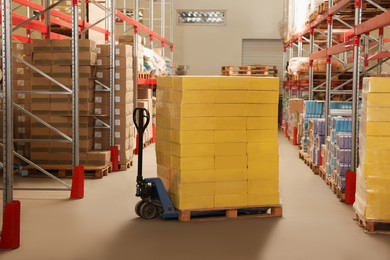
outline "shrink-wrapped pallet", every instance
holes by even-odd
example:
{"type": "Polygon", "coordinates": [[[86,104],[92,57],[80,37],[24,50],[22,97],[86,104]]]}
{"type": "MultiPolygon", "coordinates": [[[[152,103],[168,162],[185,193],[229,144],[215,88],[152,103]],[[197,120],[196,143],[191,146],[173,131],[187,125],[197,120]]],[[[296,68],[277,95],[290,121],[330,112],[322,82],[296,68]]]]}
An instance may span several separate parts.
{"type": "Polygon", "coordinates": [[[278,125],[277,120],[278,108],[279,82],[277,78],[224,77],[219,76],[211,77],[181,76],[183,77],[164,77],[158,78],[157,98],[157,133],[156,146],[158,170],[158,176],[162,179],[175,207],[181,210],[192,209],[205,209],[270,205],[280,205],[278,182],[278,125]]]}

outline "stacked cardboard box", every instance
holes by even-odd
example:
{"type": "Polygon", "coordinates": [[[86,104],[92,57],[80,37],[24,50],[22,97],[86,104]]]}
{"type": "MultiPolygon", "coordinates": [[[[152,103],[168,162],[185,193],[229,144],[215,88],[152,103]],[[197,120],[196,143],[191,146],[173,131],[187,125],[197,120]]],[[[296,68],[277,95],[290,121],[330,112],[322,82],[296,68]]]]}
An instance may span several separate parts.
{"type": "MultiPolygon", "coordinates": [[[[120,44],[115,46],[115,54],[116,52],[115,64],[115,144],[119,149],[119,164],[125,164],[132,160],[134,147],[134,127],[132,118],[133,106],[133,86],[132,47],[129,45],[120,44]]],[[[97,46],[98,57],[97,62],[98,66],[96,76],[97,80],[105,86],[110,86],[110,46],[106,44],[97,46]]],[[[104,122],[109,123],[110,104],[110,92],[99,84],[95,84],[95,106],[94,113],[98,118],[104,122]]],[[[110,149],[110,133],[108,128],[105,128],[96,120],[94,134],[94,150],[105,150],[110,149]]]]}
{"type": "Polygon", "coordinates": [[[278,140],[277,131],[278,97],[279,83],[277,78],[221,77],[185,77],[162,77],[157,79],[157,133],[156,146],[158,170],[158,176],[162,179],[175,207],[182,210],[187,209],[202,209],[272,205],[280,204],[278,184],[278,140]]]}
{"type": "MultiPolygon", "coordinates": [[[[138,39],[137,62],[138,63],[137,70],[139,72],[143,72],[144,70],[144,51],[143,38],[139,36],[135,37],[138,39]]],[[[121,35],[118,40],[119,42],[119,44],[129,45],[133,46],[134,44],[134,36],[132,35],[121,35]]]]}
{"type": "MultiPolygon", "coordinates": [[[[12,73],[14,96],[14,102],[29,111],[31,109],[30,105],[31,103],[29,94],[19,92],[22,91],[31,91],[30,78],[31,80],[32,70],[18,59],[14,57],[12,64],[13,68],[12,73]]],[[[14,139],[29,139],[31,135],[30,132],[30,117],[18,109],[15,109],[13,119],[14,117],[14,139]]],[[[31,54],[31,45],[26,43],[20,43],[14,42],[12,48],[13,46],[13,54],[17,55],[20,58],[29,63],[31,63],[32,59],[31,54]]],[[[15,142],[15,151],[28,158],[30,157],[30,142],[15,142]]]]}
{"type": "Polygon", "coordinates": [[[356,200],[354,204],[354,208],[361,217],[372,220],[390,221],[390,173],[389,169],[390,143],[390,134],[389,130],[390,124],[390,91],[389,86],[390,82],[390,78],[364,78],[363,83],[363,93],[361,121],[359,139],[359,148],[360,162],[357,170],[356,195],[356,200]]]}
{"type": "MultiPolygon", "coordinates": [[[[89,166],[101,166],[109,164],[109,152],[105,151],[99,152],[93,152],[93,121],[91,116],[93,111],[94,89],[95,66],[97,57],[96,50],[96,45],[93,41],[87,40],[79,40],[79,112],[80,116],[79,135],[80,140],[79,144],[80,158],[80,163],[89,166]]],[[[34,40],[33,46],[33,62],[34,66],[70,89],[72,88],[72,67],[71,40],[34,40]]],[[[72,136],[72,115],[73,107],[71,95],[57,93],[55,94],[31,94],[31,112],[70,137],[72,136]]],[[[72,165],[72,144],[68,143],[52,141],[51,142],[43,141],[41,142],[33,142],[31,145],[31,160],[38,164],[51,165],[72,165]]],[[[31,91],[39,91],[65,92],[65,90],[37,72],[33,72],[31,79],[31,91]]],[[[31,137],[34,139],[62,139],[58,134],[35,120],[31,120],[31,137]]]]}

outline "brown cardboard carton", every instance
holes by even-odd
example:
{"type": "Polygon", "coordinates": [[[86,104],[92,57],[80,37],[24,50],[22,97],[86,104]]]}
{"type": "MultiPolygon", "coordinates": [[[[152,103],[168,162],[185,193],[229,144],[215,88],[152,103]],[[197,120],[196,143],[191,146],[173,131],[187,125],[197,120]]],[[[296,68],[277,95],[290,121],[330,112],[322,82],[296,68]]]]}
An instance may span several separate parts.
{"type": "Polygon", "coordinates": [[[138,99],[151,99],[152,97],[153,92],[152,91],[149,87],[140,86],[139,88],[138,86],[138,99]]]}
{"type": "Polygon", "coordinates": [[[292,113],[303,113],[304,100],[302,99],[290,99],[289,102],[289,112],[292,113]]]}
{"type": "MultiPolygon", "coordinates": [[[[95,65],[97,60],[97,54],[94,52],[87,52],[81,51],[83,52],[79,52],[79,65],[82,66],[95,65]]],[[[71,53],[53,53],[52,55],[53,65],[72,65],[72,57],[71,53]]]]}
{"type": "Polygon", "coordinates": [[[33,55],[33,63],[36,65],[52,65],[53,59],[53,55],[52,53],[40,52],[34,52],[33,55]]]}
{"type": "Polygon", "coordinates": [[[52,44],[51,40],[43,39],[34,39],[32,46],[32,52],[35,53],[41,52],[44,53],[48,53],[52,52],[52,44]]]}

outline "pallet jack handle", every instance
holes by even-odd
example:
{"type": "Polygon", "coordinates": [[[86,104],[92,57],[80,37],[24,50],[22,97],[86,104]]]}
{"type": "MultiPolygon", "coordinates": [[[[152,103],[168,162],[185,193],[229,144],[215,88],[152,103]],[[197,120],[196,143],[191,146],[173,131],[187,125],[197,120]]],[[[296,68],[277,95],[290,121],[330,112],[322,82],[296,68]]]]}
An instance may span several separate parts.
{"type": "Polygon", "coordinates": [[[142,187],[143,183],[142,168],[143,156],[143,135],[150,121],[150,114],[147,109],[143,108],[135,108],[133,112],[133,121],[135,125],[138,135],[138,159],[137,180],[137,194],[140,194],[141,192],[142,187]]]}

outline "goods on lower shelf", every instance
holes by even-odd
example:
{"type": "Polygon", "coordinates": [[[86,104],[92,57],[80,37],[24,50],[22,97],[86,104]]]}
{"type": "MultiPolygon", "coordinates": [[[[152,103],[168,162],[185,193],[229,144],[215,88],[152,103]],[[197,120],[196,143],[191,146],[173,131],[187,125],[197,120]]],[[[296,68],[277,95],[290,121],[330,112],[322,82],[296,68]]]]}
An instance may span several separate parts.
{"type": "Polygon", "coordinates": [[[390,221],[390,174],[389,170],[390,142],[390,134],[389,130],[390,122],[390,78],[363,78],[363,91],[361,123],[359,138],[359,148],[360,162],[357,169],[356,184],[356,199],[354,205],[355,210],[362,218],[373,220],[390,221]]]}
{"type": "Polygon", "coordinates": [[[324,102],[322,101],[305,101],[304,104],[303,114],[300,117],[299,124],[299,128],[300,128],[299,132],[302,133],[301,141],[301,145],[302,149],[304,152],[308,152],[308,148],[309,128],[309,120],[311,119],[320,118],[323,116],[323,112],[324,102]]]}
{"type": "Polygon", "coordinates": [[[157,134],[156,147],[158,176],[162,179],[175,207],[181,210],[192,209],[206,209],[236,207],[244,207],[280,204],[278,182],[278,125],[277,121],[279,84],[278,78],[220,77],[209,77],[182,76],[157,78],[157,134]]]}

